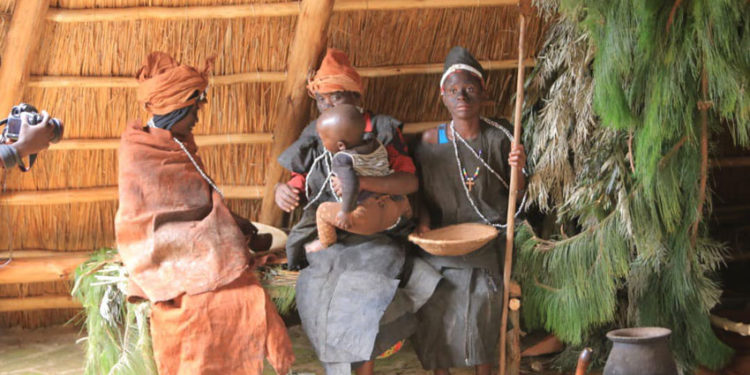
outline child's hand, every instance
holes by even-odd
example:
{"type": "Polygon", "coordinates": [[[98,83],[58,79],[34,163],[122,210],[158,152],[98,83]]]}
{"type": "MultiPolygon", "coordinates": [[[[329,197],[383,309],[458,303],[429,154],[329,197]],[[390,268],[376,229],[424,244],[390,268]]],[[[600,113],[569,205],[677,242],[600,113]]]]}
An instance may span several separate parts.
{"type": "Polygon", "coordinates": [[[336,217],[336,221],[337,227],[341,228],[339,229],[347,230],[352,227],[352,217],[351,213],[348,213],[340,210],[336,217]]]}
{"type": "Polygon", "coordinates": [[[511,166],[521,169],[525,167],[526,163],[526,156],[523,145],[513,142],[512,145],[511,151],[509,155],[508,162],[511,166]]]}

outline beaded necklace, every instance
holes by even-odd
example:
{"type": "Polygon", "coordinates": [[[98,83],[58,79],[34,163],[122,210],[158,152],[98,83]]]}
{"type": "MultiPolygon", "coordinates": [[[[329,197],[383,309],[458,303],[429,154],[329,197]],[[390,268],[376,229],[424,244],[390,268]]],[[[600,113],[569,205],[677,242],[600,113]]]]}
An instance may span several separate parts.
{"type": "MultiPolygon", "coordinates": [[[[450,128],[453,136],[452,143],[459,174],[459,176],[464,177],[462,185],[468,200],[477,215],[486,223],[495,227],[503,229],[507,227],[507,224],[497,224],[493,223],[483,215],[476,205],[470,193],[471,189],[467,178],[466,173],[458,153],[458,146],[456,140],[457,139],[470,151],[472,155],[478,159],[485,168],[509,189],[508,184],[499,174],[484,161],[481,157],[455,129],[453,121],[450,122],[450,128]]],[[[503,127],[492,120],[482,117],[481,119],[490,125],[500,130],[513,142],[513,136],[503,127]]],[[[525,203],[526,198],[525,193],[522,200],[515,214],[517,216],[521,211],[525,203]]],[[[478,174],[479,166],[475,174],[471,181],[473,187],[473,180],[478,174]]]]}
{"type": "Polygon", "coordinates": [[[199,166],[191,154],[187,149],[183,143],[176,138],[174,136],[173,139],[181,148],[188,157],[196,169],[205,181],[220,195],[223,200],[224,198],[223,193],[214,182],[199,166]]]}

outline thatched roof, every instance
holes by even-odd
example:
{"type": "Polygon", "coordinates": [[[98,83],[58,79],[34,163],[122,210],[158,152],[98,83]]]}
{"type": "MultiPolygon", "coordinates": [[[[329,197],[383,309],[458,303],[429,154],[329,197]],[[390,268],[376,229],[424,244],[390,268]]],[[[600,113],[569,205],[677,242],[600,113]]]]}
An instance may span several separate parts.
{"type": "MultiPolygon", "coordinates": [[[[184,63],[201,67],[207,56],[216,55],[215,77],[260,72],[284,72],[297,19],[296,15],[226,19],[129,20],[114,22],[47,22],[31,69],[32,81],[25,90],[24,100],[66,121],[66,139],[117,139],[129,119],[147,117],[137,104],[134,87],[40,87],[52,76],[104,77],[96,82],[108,84],[108,77],[132,78],[148,51],[162,50],[171,53],[184,63]]],[[[0,229],[0,251],[8,249],[11,241],[14,249],[78,252],[114,246],[114,217],[117,203],[111,193],[117,184],[117,156],[112,142],[104,149],[83,149],[69,142],[67,148],[43,152],[31,173],[8,172],[7,187],[10,192],[80,191],[96,193],[94,198],[76,195],[80,202],[48,204],[38,198],[11,206],[0,197],[0,222],[13,223],[0,229]]],[[[518,13],[514,5],[438,9],[335,11],[330,24],[328,45],[346,51],[357,68],[440,63],[451,46],[464,45],[481,60],[511,60],[516,58],[518,13]]],[[[209,172],[220,185],[263,187],[267,165],[271,165],[269,133],[276,127],[276,105],[283,86],[283,81],[265,82],[216,83],[209,87],[209,102],[194,133],[199,134],[260,134],[252,141],[203,147],[200,152],[209,172]]],[[[408,123],[445,120],[448,116],[440,101],[438,89],[439,74],[416,74],[366,78],[366,108],[393,116],[408,123]]],[[[51,10],[149,6],[190,6],[264,3],[270,1],[234,0],[51,0],[51,10]]],[[[0,326],[34,326],[64,322],[77,310],[46,310],[42,311],[0,312],[0,326]]],[[[510,115],[515,79],[514,70],[493,70],[489,75],[489,89],[498,103],[486,113],[510,115]]],[[[68,293],[66,285],[60,281],[28,284],[0,285],[0,298],[68,293]]],[[[534,56],[544,29],[539,19],[532,19],[527,32],[527,55],[534,56]]],[[[242,215],[257,218],[259,199],[230,199],[230,206],[242,215]]],[[[15,1],[0,1],[0,49],[4,40],[15,1]]],[[[257,195],[257,190],[243,190],[240,196],[257,195]]],[[[114,85],[128,86],[127,80],[110,80],[114,85]]],[[[478,1],[466,0],[467,5],[478,1]]]]}

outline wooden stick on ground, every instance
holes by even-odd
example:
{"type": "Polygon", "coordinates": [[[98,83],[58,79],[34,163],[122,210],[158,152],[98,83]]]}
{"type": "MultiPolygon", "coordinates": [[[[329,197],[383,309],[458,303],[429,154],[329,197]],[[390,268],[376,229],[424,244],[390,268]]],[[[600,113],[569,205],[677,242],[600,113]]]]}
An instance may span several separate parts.
{"type": "Polygon", "coordinates": [[[275,184],[280,182],[285,174],[285,169],[275,161],[281,153],[297,139],[307,122],[310,112],[311,103],[306,90],[306,82],[309,74],[316,69],[320,59],[326,48],[327,32],[329,23],[333,9],[334,0],[302,0],[301,5],[301,11],[297,24],[294,38],[287,61],[287,77],[282,94],[276,109],[278,115],[273,134],[274,140],[270,157],[270,164],[266,176],[266,181],[259,222],[278,227],[281,223],[283,213],[274,203],[275,184]]]}
{"type": "MultiPolygon", "coordinates": [[[[518,188],[518,175],[520,171],[516,167],[512,167],[509,191],[509,197],[507,209],[507,218],[506,239],[505,256],[503,278],[503,297],[500,338],[500,361],[499,366],[500,370],[499,375],[506,375],[506,342],[509,302],[509,296],[513,255],[514,234],[516,203],[518,188]]],[[[514,142],[520,143],[521,138],[521,113],[524,97],[523,85],[524,83],[524,66],[523,62],[525,53],[524,48],[526,21],[526,16],[530,15],[530,0],[520,0],[519,27],[518,60],[517,87],[514,117],[514,142]]]]}

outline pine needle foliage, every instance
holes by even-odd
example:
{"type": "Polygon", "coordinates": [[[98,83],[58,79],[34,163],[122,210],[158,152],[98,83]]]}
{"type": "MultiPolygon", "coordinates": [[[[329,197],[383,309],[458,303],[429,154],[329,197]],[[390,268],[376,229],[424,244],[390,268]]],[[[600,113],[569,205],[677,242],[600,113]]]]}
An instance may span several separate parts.
{"type": "MultiPolygon", "coordinates": [[[[72,295],[82,303],[87,337],[84,338],[86,345],[85,375],[156,375],[157,371],[153,356],[149,324],[150,303],[144,302],[133,304],[127,302],[126,295],[128,278],[126,269],[121,262],[114,260],[118,251],[111,249],[102,249],[77,268],[72,295]]],[[[281,315],[291,312],[295,306],[295,286],[297,273],[284,270],[279,266],[268,266],[260,269],[261,283],[281,315]]]]}
{"type": "Polygon", "coordinates": [[[711,213],[706,184],[708,154],[702,146],[727,123],[737,145],[750,147],[750,51],[750,6],[743,0],[642,1],[612,0],[562,0],[537,3],[547,14],[560,10],[539,56],[537,67],[527,83],[527,105],[524,117],[531,172],[528,189],[530,204],[555,217],[555,233],[538,236],[528,224],[518,229],[519,258],[516,271],[525,290],[524,317],[527,326],[545,328],[573,346],[599,340],[598,331],[615,323],[633,326],[657,325],[672,329],[671,346],[681,368],[688,371],[699,364],[715,370],[725,365],[732,351],[717,339],[710,328],[709,311],[718,301],[720,289],[713,276],[723,264],[726,248],[711,239],[703,218],[711,213]]]}
{"type": "Polygon", "coordinates": [[[72,295],[81,302],[84,308],[87,337],[85,338],[86,348],[85,375],[99,375],[103,374],[142,375],[157,374],[151,343],[148,320],[150,305],[146,303],[131,304],[126,301],[127,276],[124,267],[120,264],[112,261],[117,250],[103,249],[76,269],[74,289],[72,295]]]}

